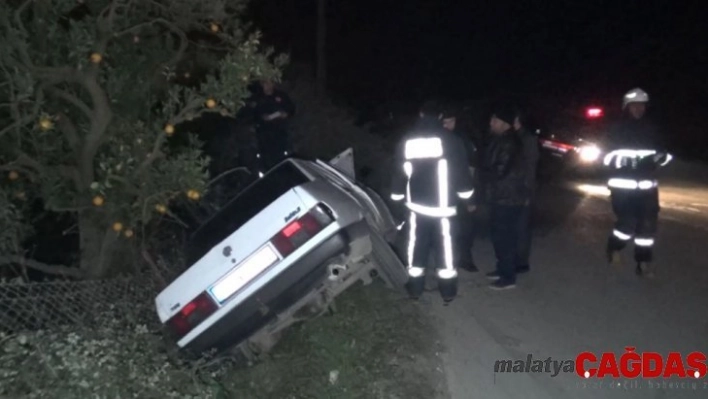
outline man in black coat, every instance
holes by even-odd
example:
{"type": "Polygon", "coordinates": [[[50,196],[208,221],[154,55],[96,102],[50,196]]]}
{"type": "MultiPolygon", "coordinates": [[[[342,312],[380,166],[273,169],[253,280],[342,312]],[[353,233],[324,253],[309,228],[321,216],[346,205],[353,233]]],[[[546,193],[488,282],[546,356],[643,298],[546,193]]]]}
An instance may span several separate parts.
{"type": "MultiPolygon", "coordinates": [[[[453,225],[455,244],[455,263],[457,267],[470,272],[477,272],[478,270],[473,260],[472,251],[475,235],[475,225],[474,214],[475,208],[474,201],[463,201],[458,206],[458,213],[453,225]]],[[[460,129],[457,118],[460,111],[454,106],[448,104],[443,112],[442,120],[444,128],[453,133],[464,143],[467,159],[467,165],[474,182],[475,169],[478,155],[476,147],[468,134],[460,129]]]]}
{"type": "Polygon", "coordinates": [[[514,288],[516,284],[516,272],[519,247],[519,223],[523,210],[529,199],[529,191],[526,186],[526,177],[523,160],[523,151],[521,139],[512,128],[516,115],[515,108],[503,105],[496,108],[490,120],[491,137],[485,152],[482,167],[485,176],[484,180],[487,184],[487,199],[491,212],[491,235],[497,259],[496,270],[486,275],[493,282],[489,288],[499,290],[514,288]]]}
{"type": "Polygon", "coordinates": [[[256,121],[256,139],[258,147],[258,157],[260,165],[259,174],[263,174],[289,156],[292,152],[289,134],[289,122],[295,113],[295,105],[285,91],[277,89],[271,80],[261,81],[262,91],[255,102],[254,112],[256,121]]]}
{"type": "Polygon", "coordinates": [[[531,216],[533,208],[533,201],[537,184],[536,180],[537,168],[540,156],[538,137],[525,126],[526,122],[524,113],[518,109],[516,118],[514,122],[514,129],[521,139],[524,168],[526,172],[526,186],[529,191],[529,200],[523,208],[522,214],[519,221],[519,248],[517,264],[517,273],[524,273],[530,271],[530,257],[532,233],[531,226],[531,216]]]}

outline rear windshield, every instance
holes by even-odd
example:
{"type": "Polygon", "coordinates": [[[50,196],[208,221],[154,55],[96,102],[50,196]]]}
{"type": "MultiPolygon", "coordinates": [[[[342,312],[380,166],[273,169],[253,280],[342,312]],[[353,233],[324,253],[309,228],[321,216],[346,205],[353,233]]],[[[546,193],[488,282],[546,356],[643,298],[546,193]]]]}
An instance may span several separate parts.
{"type": "Polygon", "coordinates": [[[251,184],[200,227],[191,237],[186,248],[187,264],[191,266],[215,246],[285,193],[295,187],[306,183],[310,180],[294,165],[290,162],[284,162],[268,173],[262,178],[251,184]]]}

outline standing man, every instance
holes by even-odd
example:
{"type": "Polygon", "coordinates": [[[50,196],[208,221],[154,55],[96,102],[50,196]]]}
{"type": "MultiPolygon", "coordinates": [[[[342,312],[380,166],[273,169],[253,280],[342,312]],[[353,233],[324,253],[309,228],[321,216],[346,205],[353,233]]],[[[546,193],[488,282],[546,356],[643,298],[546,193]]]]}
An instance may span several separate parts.
{"type": "MultiPolygon", "coordinates": [[[[454,261],[456,266],[469,272],[477,272],[478,269],[474,263],[471,250],[473,246],[475,232],[474,217],[475,205],[470,201],[465,201],[458,204],[458,213],[454,221],[453,226],[455,241],[454,249],[455,247],[454,261]]],[[[457,136],[464,144],[467,157],[467,164],[470,175],[474,182],[474,177],[477,155],[477,151],[471,139],[463,132],[459,130],[457,123],[458,110],[452,106],[448,105],[444,111],[442,119],[443,127],[457,136]]]]}
{"type": "Polygon", "coordinates": [[[538,139],[536,135],[530,131],[525,126],[525,115],[518,109],[514,124],[514,129],[517,133],[521,141],[522,149],[523,167],[525,171],[525,186],[528,191],[528,199],[522,210],[519,220],[519,244],[517,265],[516,269],[517,273],[524,273],[530,271],[530,255],[532,234],[531,227],[531,218],[536,187],[537,167],[540,155],[538,139]]]}
{"type": "Polygon", "coordinates": [[[391,200],[404,202],[408,212],[409,235],[408,239],[407,260],[409,279],[407,290],[412,298],[417,299],[423,293],[425,286],[425,276],[430,252],[434,251],[443,266],[437,270],[438,285],[442,298],[446,303],[452,301],[457,293],[457,273],[453,257],[453,244],[451,228],[451,219],[457,215],[457,199],[469,200],[473,193],[472,181],[468,168],[464,145],[459,138],[442,127],[440,106],[433,102],[427,102],[420,111],[420,119],[412,131],[405,135],[398,144],[394,156],[391,200]]]}
{"type": "Polygon", "coordinates": [[[485,152],[485,157],[483,165],[488,185],[488,202],[491,208],[491,235],[497,260],[496,270],[487,274],[488,278],[493,281],[489,288],[500,290],[515,288],[516,284],[516,271],[519,247],[519,223],[525,206],[529,200],[522,153],[522,144],[518,134],[512,128],[516,115],[515,109],[508,106],[502,106],[495,109],[490,121],[491,138],[485,152]]]}
{"type": "Polygon", "coordinates": [[[289,122],[295,112],[295,105],[287,94],[281,90],[275,88],[274,81],[264,79],[261,83],[262,92],[255,103],[256,135],[258,149],[259,175],[261,176],[281,161],[289,156],[292,151],[289,134],[289,122]]]}
{"type": "Polygon", "coordinates": [[[658,221],[659,205],[658,183],[656,179],[657,169],[671,161],[671,156],[663,147],[656,128],[645,116],[649,95],[641,89],[637,88],[626,93],[623,100],[624,118],[610,132],[607,145],[608,151],[603,163],[610,168],[608,186],[611,191],[612,206],[616,217],[616,222],[607,244],[607,254],[609,262],[613,264],[620,264],[620,252],[632,238],[635,246],[634,256],[636,263],[636,274],[653,277],[654,273],[651,263],[653,259],[653,248],[658,221]]]}

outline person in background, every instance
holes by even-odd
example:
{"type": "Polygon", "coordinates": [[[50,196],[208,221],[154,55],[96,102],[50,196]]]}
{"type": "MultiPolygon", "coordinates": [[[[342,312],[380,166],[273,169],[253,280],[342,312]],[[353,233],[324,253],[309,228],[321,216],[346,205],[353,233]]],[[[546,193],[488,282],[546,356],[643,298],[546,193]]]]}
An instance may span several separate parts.
{"type": "Polygon", "coordinates": [[[408,212],[409,233],[407,247],[407,261],[409,280],[406,287],[410,296],[416,300],[425,291],[425,279],[430,253],[434,252],[440,261],[437,266],[438,288],[445,303],[452,301],[457,294],[457,272],[453,258],[454,254],[451,221],[457,214],[457,199],[471,199],[473,192],[472,181],[467,164],[467,155],[460,139],[442,126],[442,111],[440,105],[434,102],[428,102],[422,107],[417,125],[400,140],[396,148],[392,173],[391,200],[404,204],[408,212]]]}
{"type": "Polygon", "coordinates": [[[488,187],[487,195],[491,213],[490,217],[491,235],[497,260],[496,270],[486,274],[488,278],[493,281],[489,288],[497,290],[515,288],[519,245],[519,221],[522,215],[524,207],[528,201],[528,191],[526,185],[522,144],[518,134],[513,129],[513,124],[516,117],[515,108],[505,105],[496,108],[490,120],[491,137],[484,154],[483,169],[488,187]]]}
{"type": "MultiPolygon", "coordinates": [[[[472,249],[474,241],[475,231],[474,215],[475,207],[472,201],[461,201],[458,205],[458,213],[453,223],[454,236],[456,240],[455,247],[455,263],[457,267],[470,272],[477,272],[478,270],[473,260],[472,249]]],[[[464,144],[467,157],[467,164],[470,174],[474,182],[475,167],[477,158],[477,150],[470,137],[464,132],[460,130],[457,120],[460,111],[453,105],[448,105],[443,112],[442,121],[445,129],[455,134],[464,144]]]]}
{"type": "Polygon", "coordinates": [[[524,273],[530,271],[530,261],[529,263],[532,236],[531,219],[536,188],[537,168],[540,156],[539,145],[537,136],[525,127],[526,122],[524,113],[518,109],[513,126],[521,141],[523,163],[526,177],[525,182],[526,189],[528,190],[528,200],[523,207],[519,220],[519,244],[516,273],[524,273]]]}
{"type": "Polygon", "coordinates": [[[606,251],[609,263],[617,265],[621,263],[620,253],[633,238],[635,248],[634,255],[637,276],[654,277],[655,272],[652,266],[655,237],[657,230],[660,207],[657,174],[658,169],[670,162],[672,157],[667,151],[656,126],[646,116],[649,95],[643,89],[637,88],[625,93],[623,100],[624,118],[610,129],[606,144],[607,154],[604,159],[604,163],[609,169],[609,179],[607,184],[610,189],[612,206],[616,219],[614,228],[608,239],[606,251]]]}
{"type": "Polygon", "coordinates": [[[274,82],[270,80],[263,80],[261,84],[262,91],[253,104],[256,123],[256,140],[258,149],[259,173],[261,177],[270,169],[289,156],[292,152],[289,134],[289,122],[295,113],[295,105],[285,91],[276,88],[274,82]]]}

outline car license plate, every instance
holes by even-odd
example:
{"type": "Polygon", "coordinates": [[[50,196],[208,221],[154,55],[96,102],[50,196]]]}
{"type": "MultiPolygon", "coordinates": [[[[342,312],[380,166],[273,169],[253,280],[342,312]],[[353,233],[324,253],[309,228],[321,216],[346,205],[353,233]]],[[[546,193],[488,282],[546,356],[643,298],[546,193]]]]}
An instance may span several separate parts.
{"type": "Polygon", "coordinates": [[[265,245],[239,265],[210,288],[211,293],[219,303],[223,303],[269,267],[278,261],[279,257],[270,245],[265,245]]]}

